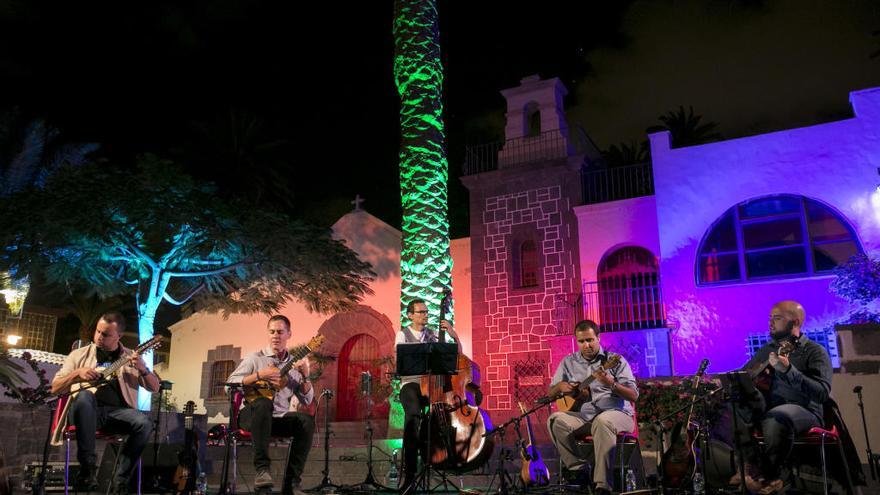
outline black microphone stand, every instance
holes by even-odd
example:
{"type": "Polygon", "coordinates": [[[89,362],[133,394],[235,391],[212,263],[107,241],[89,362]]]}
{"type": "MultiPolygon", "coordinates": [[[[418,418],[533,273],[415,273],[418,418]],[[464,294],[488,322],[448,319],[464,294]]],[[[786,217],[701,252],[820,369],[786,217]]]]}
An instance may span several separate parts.
{"type": "Polygon", "coordinates": [[[224,458],[222,468],[220,485],[218,490],[218,494],[224,495],[228,493],[234,493],[235,489],[234,484],[231,487],[228,482],[229,470],[229,466],[231,458],[231,451],[234,440],[234,435],[238,434],[234,430],[236,426],[233,420],[235,413],[235,400],[236,392],[242,387],[242,383],[227,383],[225,384],[229,389],[230,404],[229,408],[228,425],[226,429],[224,442],[225,450],[224,458]]]}
{"type": "MultiPolygon", "coordinates": [[[[45,495],[45,490],[46,473],[48,466],[48,460],[49,450],[52,434],[52,427],[54,422],[55,410],[58,400],[62,397],[70,394],[63,394],[54,398],[48,399],[44,402],[49,408],[49,426],[43,449],[41,468],[36,480],[32,484],[31,491],[32,495],[45,495]]],[[[69,482],[66,475],[65,477],[65,483],[69,482]]]]}
{"type": "MultiPolygon", "coordinates": [[[[324,460],[323,479],[319,485],[309,490],[310,492],[321,491],[327,488],[332,488],[337,489],[341,486],[332,483],[329,476],[329,441],[331,433],[329,425],[329,401],[332,397],[333,393],[331,389],[324,389],[319,397],[319,403],[321,398],[323,398],[325,402],[325,417],[324,440],[324,460]]],[[[320,407],[318,404],[318,410],[320,407]]]]}
{"type": "Polygon", "coordinates": [[[157,462],[159,447],[158,437],[160,428],[161,416],[161,412],[164,402],[164,392],[172,388],[173,382],[162,380],[160,382],[158,403],[157,403],[155,419],[153,421],[153,460],[154,474],[151,480],[151,488],[155,491],[163,493],[167,490],[162,485],[161,477],[157,468],[157,462]]]}
{"type": "Polygon", "coordinates": [[[872,480],[876,480],[878,472],[877,460],[872,452],[868,432],[862,397],[862,386],[858,385],[852,391],[857,394],[858,404],[860,410],[863,427],[865,433],[866,449],[867,457],[872,480]]]}
{"type": "Polygon", "coordinates": [[[374,449],[373,440],[374,429],[372,423],[372,409],[373,405],[372,398],[372,377],[368,371],[362,374],[362,392],[365,398],[367,409],[367,424],[366,431],[368,435],[368,446],[367,465],[368,471],[364,481],[349,488],[358,491],[371,490],[394,491],[398,488],[386,487],[377,481],[374,475],[372,454],[374,449]]]}

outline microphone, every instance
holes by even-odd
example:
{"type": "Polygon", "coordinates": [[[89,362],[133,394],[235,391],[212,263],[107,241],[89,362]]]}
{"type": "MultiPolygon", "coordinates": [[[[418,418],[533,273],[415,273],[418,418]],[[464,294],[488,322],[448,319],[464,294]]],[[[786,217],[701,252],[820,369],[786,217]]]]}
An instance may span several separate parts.
{"type": "Polygon", "coordinates": [[[694,377],[694,381],[692,387],[693,390],[697,390],[701,379],[705,371],[709,367],[710,361],[706,358],[701,360],[699,368],[697,372],[694,377]]]}
{"type": "Polygon", "coordinates": [[[853,393],[857,393],[855,394],[861,393],[863,387],[860,385],[853,387],[853,393]]]}
{"type": "Polygon", "coordinates": [[[333,392],[331,389],[327,388],[326,388],[322,390],[321,396],[325,396],[329,398],[332,398],[333,396],[333,392]]]}

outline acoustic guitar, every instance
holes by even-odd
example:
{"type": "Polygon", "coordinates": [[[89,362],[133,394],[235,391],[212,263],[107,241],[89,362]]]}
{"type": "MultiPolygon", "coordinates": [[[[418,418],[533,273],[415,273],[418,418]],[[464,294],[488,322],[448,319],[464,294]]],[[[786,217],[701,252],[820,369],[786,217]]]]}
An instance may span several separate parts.
{"type": "MultiPolygon", "coordinates": [[[[521,479],[526,486],[547,486],[550,481],[549,470],[541,458],[540,453],[534,444],[533,432],[530,418],[526,416],[527,433],[528,443],[523,445],[520,452],[523,460],[520,475],[521,479]]],[[[525,414],[526,409],[523,404],[520,402],[518,403],[521,413],[525,414]]]]}
{"type": "Polygon", "coordinates": [[[189,495],[195,492],[196,484],[196,478],[198,474],[198,444],[196,441],[193,426],[193,418],[195,403],[189,400],[184,407],[184,426],[185,430],[184,447],[178,452],[178,459],[179,463],[172,481],[175,493],[178,495],[189,495]]]}
{"type": "MultiPolygon", "coordinates": [[[[556,401],[558,411],[579,411],[583,404],[589,401],[591,395],[590,386],[596,378],[592,374],[579,383],[572,383],[578,385],[574,391],[559,398],[556,401]]],[[[610,354],[606,362],[601,364],[600,369],[607,371],[616,367],[621,363],[621,357],[617,354],[610,354]]]]}
{"type": "MultiPolygon", "coordinates": [[[[293,348],[288,350],[290,357],[289,361],[279,369],[280,376],[285,377],[292,368],[294,364],[316,350],[322,345],[326,338],[322,335],[315,335],[307,344],[293,348]]],[[[270,382],[263,380],[258,380],[251,385],[244,387],[245,397],[246,402],[250,402],[259,398],[267,398],[273,401],[277,390],[270,382]]]]}
{"type": "MultiPolygon", "coordinates": [[[[746,370],[754,383],[756,388],[764,393],[769,392],[775,372],[774,368],[770,364],[768,359],[758,363],[746,370]]],[[[795,350],[797,346],[794,341],[788,339],[781,342],[776,354],[780,356],[786,356],[795,350]]]]}

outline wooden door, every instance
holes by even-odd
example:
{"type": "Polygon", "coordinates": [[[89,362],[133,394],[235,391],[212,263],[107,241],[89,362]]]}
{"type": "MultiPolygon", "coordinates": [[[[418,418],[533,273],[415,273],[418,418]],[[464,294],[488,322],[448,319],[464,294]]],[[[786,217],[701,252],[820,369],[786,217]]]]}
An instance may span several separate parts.
{"type": "Polygon", "coordinates": [[[357,334],[349,339],[343,346],[339,354],[338,367],[338,397],[336,421],[350,421],[363,420],[367,418],[367,400],[361,388],[362,372],[370,372],[373,384],[373,420],[387,419],[388,405],[386,398],[376,394],[381,384],[388,381],[383,374],[378,340],[368,334],[357,334]]]}

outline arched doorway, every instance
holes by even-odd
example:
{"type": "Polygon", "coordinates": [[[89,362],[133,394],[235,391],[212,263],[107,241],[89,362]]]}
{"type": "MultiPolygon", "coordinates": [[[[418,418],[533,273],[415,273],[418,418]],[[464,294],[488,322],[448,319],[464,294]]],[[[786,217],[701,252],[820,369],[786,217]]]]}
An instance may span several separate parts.
{"type": "Polygon", "coordinates": [[[339,354],[338,365],[338,401],[336,417],[336,421],[353,421],[367,419],[367,399],[362,390],[362,373],[369,372],[372,377],[372,397],[373,401],[372,412],[373,419],[382,419],[387,418],[389,405],[386,399],[381,393],[380,386],[386,382],[384,375],[383,357],[380,353],[380,343],[376,338],[365,333],[361,333],[353,336],[346,341],[339,354]]]}
{"type": "Polygon", "coordinates": [[[647,249],[635,245],[618,249],[607,255],[600,264],[598,268],[600,312],[602,331],[631,330],[663,327],[665,323],[665,315],[660,290],[657,257],[647,249]]]}

